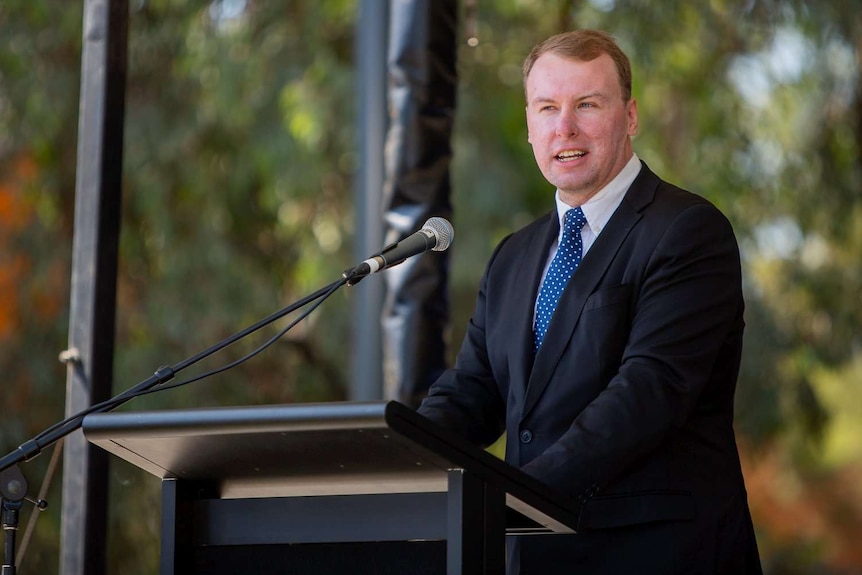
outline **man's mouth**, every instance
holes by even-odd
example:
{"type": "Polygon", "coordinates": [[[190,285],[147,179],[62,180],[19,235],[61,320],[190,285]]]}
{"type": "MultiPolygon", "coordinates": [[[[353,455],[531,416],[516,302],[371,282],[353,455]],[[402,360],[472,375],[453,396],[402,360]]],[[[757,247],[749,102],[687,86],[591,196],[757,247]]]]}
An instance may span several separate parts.
{"type": "Polygon", "coordinates": [[[587,152],[580,150],[567,150],[559,153],[555,157],[558,161],[565,162],[572,161],[579,158],[585,156],[587,152]]]}

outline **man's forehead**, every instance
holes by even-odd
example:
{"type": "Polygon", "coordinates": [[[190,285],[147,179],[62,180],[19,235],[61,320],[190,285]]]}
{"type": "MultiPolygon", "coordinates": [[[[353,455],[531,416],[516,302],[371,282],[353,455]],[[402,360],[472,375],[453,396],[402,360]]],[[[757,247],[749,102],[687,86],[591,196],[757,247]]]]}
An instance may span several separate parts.
{"type": "Polygon", "coordinates": [[[553,92],[566,92],[569,97],[574,91],[579,98],[599,95],[603,97],[611,97],[610,91],[619,90],[619,84],[615,67],[612,60],[608,62],[601,60],[601,56],[591,60],[568,58],[549,53],[539,57],[526,80],[525,91],[530,99],[552,97],[553,92]]]}

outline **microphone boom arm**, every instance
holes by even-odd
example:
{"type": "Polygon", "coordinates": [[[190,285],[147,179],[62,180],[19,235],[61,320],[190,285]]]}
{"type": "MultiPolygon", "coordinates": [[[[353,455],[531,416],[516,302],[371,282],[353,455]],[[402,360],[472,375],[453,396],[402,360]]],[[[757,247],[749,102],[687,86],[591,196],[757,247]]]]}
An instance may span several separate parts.
{"type": "Polygon", "coordinates": [[[166,366],[160,367],[153,375],[127,390],[106,401],[77,413],[54,425],[21,445],[15,450],[0,459],[0,472],[22,462],[28,461],[36,457],[47,447],[81,427],[84,417],[90,413],[110,411],[149,390],[174,378],[177,373],[221,350],[256,331],[324,296],[328,297],[347,282],[347,278],[342,278],[287,306],[265,318],[198,353],[170,367],[166,366]]]}

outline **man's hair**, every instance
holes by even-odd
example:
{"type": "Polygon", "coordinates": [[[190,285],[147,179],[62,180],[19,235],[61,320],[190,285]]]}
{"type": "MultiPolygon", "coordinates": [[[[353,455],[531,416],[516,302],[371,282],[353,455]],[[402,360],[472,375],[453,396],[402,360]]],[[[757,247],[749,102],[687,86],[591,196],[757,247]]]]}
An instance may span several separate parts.
{"type": "Polygon", "coordinates": [[[523,65],[523,78],[525,89],[528,77],[537,59],[544,54],[549,53],[568,59],[584,61],[590,61],[604,54],[610,55],[616,66],[623,99],[626,103],[631,99],[632,85],[631,65],[629,59],[616,42],[612,36],[603,31],[582,29],[567,32],[555,35],[539,43],[530,51],[523,65]]]}

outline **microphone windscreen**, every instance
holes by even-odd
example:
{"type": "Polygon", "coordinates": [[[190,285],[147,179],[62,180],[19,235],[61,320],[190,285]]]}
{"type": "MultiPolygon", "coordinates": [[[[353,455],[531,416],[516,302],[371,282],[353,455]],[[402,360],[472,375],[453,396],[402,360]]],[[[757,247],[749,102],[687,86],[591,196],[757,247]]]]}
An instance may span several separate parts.
{"type": "Polygon", "coordinates": [[[450,247],[454,237],[454,231],[450,222],[443,218],[439,217],[432,217],[426,221],[423,228],[429,228],[434,231],[437,240],[436,245],[431,249],[434,251],[444,251],[450,247]]]}

